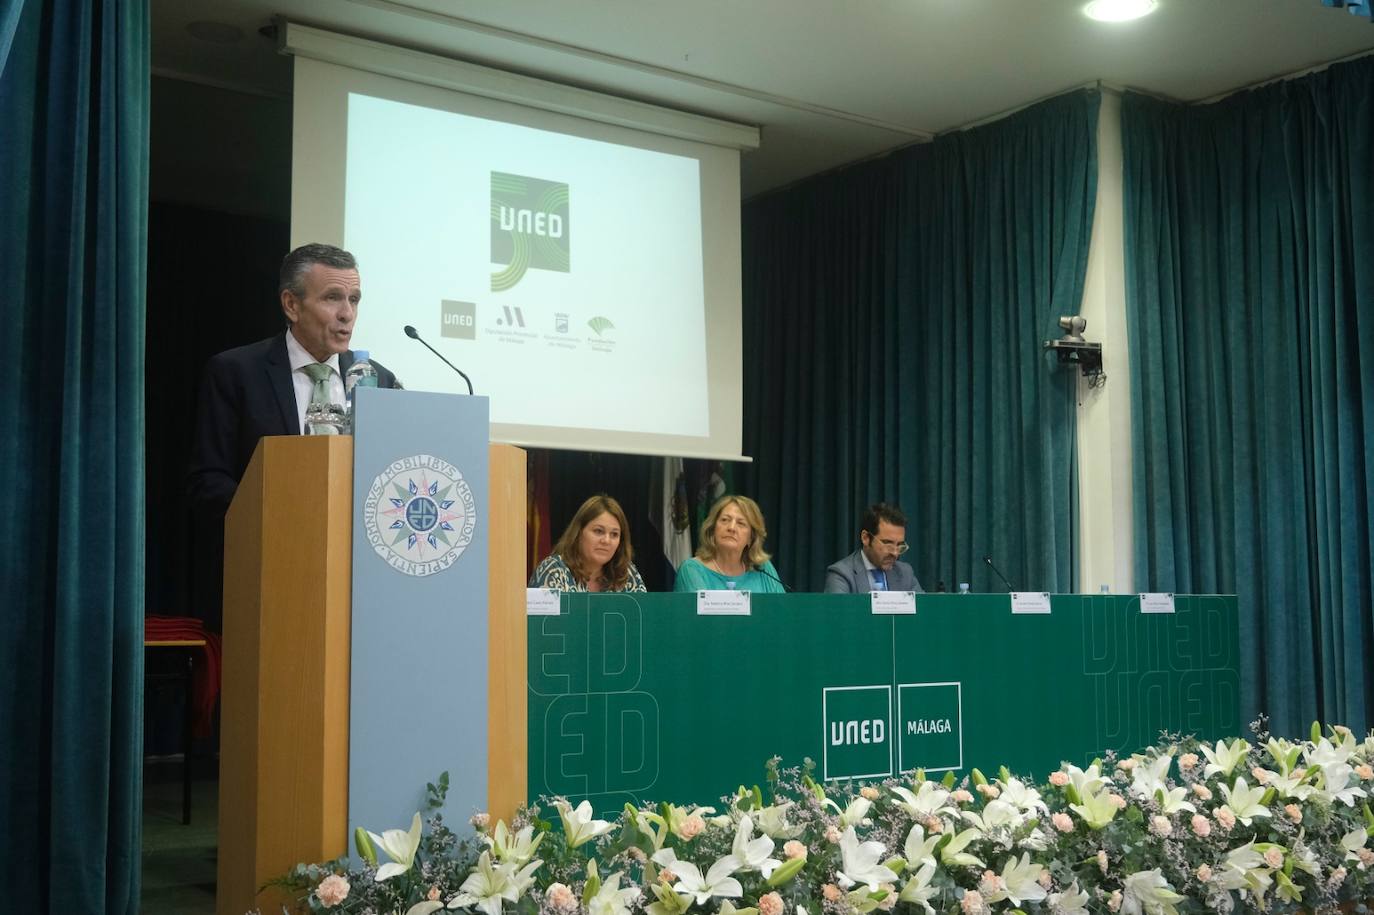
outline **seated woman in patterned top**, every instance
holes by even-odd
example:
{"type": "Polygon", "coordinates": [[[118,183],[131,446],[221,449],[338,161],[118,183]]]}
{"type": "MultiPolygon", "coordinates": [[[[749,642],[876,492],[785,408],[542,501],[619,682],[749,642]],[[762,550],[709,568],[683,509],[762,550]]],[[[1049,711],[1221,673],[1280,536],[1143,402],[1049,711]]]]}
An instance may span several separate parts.
{"type": "Polygon", "coordinates": [[[616,500],[604,494],[597,494],[583,503],[553,548],[552,554],[539,563],[529,581],[529,586],[571,592],[629,591],[642,593],[647,590],[639,573],[632,562],[632,552],[626,516],[616,500]]]}

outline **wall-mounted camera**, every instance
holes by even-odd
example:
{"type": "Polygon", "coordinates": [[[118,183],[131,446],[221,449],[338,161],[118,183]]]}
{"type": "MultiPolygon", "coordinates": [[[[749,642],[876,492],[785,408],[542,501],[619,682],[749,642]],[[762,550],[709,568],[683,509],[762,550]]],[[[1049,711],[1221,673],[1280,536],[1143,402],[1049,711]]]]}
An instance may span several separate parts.
{"type": "Polygon", "coordinates": [[[1055,352],[1058,363],[1077,365],[1090,387],[1097,387],[1106,382],[1106,377],[1103,366],[1102,344],[1098,342],[1089,342],[1083,336],[1083,332],[1086,328],[1086,319],[1078,315],[1060,316],[1058,323],[1065,333],[1060,339],[1044,342],[1043,349],[1055,352]]]}

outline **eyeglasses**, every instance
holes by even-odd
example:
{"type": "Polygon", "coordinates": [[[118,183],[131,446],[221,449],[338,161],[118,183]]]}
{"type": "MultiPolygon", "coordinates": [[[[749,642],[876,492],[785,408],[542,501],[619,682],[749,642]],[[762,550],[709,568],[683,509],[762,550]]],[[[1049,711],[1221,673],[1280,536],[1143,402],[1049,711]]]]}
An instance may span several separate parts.
{"type": "Polygon", "coordinates": [[[894,549],[899,555],[903,554],[909,550],[909,544],[904,541],[896,542],[886,539],[872,538],[875,543],[884,548],[889,549],[894,549]]]}

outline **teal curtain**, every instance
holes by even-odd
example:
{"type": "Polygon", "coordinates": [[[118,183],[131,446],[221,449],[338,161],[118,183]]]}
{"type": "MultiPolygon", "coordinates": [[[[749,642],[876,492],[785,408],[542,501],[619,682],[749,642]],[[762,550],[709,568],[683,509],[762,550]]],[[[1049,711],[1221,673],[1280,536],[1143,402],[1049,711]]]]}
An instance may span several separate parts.
{"type": "Polygon", "coordinates": [[[141,808],[141,719],[144,509],[143,456],[144,303],[148,177],[149,24],[146,0],[12,0],[14,31],[0,70],[0,375],[0,455],[0,589],[6,604],[0,623],[0,825],[6,838],[3,862],[5,909],[20,912],[137,912],[138,906],[141,808]]]}
{"type": "Polygon", "coordinates": [[[1248,715],[1266,712],[1276,732],[1299,733],[1315,717],[1364,729],[1374,708],[1371,524],[1374,483],[1374,98],[1374,59],[1365,59],[1198,107],[1167,104],[1129,93],[1123,100],[1126,299],[1131,363],[1136,578],[1140,589],[1237,593],[1241,610],[1243,708],[1248,715]]]}
{"type": "Polygon", "coordinates": [[[820,589],[827,565],[857,548],[859,512],[873,500],[896,502],[907,512],[911,562],[926,589],[968,581],[975,590],[1004,590],[982,559],[989,555],[1018,589],[1071,590],[1074,586],[1074,456],[1076,372],[1058,367],[1041,349],[1043,341],[1059,336],[1057,317],[1080,309],[1095,197],[1098,93],[1078,92],[1050,100],[990,125],[947,136],[749,203],[743,216],[745,449],[755,460],[739,474],[739,489],[758,498],[770,525],[769,545],[787,582],[798,589],[820,589]]]}

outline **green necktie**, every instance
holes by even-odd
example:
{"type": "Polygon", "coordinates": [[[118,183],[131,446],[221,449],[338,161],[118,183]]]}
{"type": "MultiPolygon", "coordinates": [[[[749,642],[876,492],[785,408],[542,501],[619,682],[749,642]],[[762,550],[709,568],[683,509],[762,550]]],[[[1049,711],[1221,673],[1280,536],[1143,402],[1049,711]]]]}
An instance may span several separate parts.
{"type": "Polygon", "coordinates": [[[327,405],[331,403],[328,384],[331,373],[331,367],[324,363],[314,363],[303,366],[303,370],[312,381],[313,385],[310,406],[319,405],[327,405]]]}

